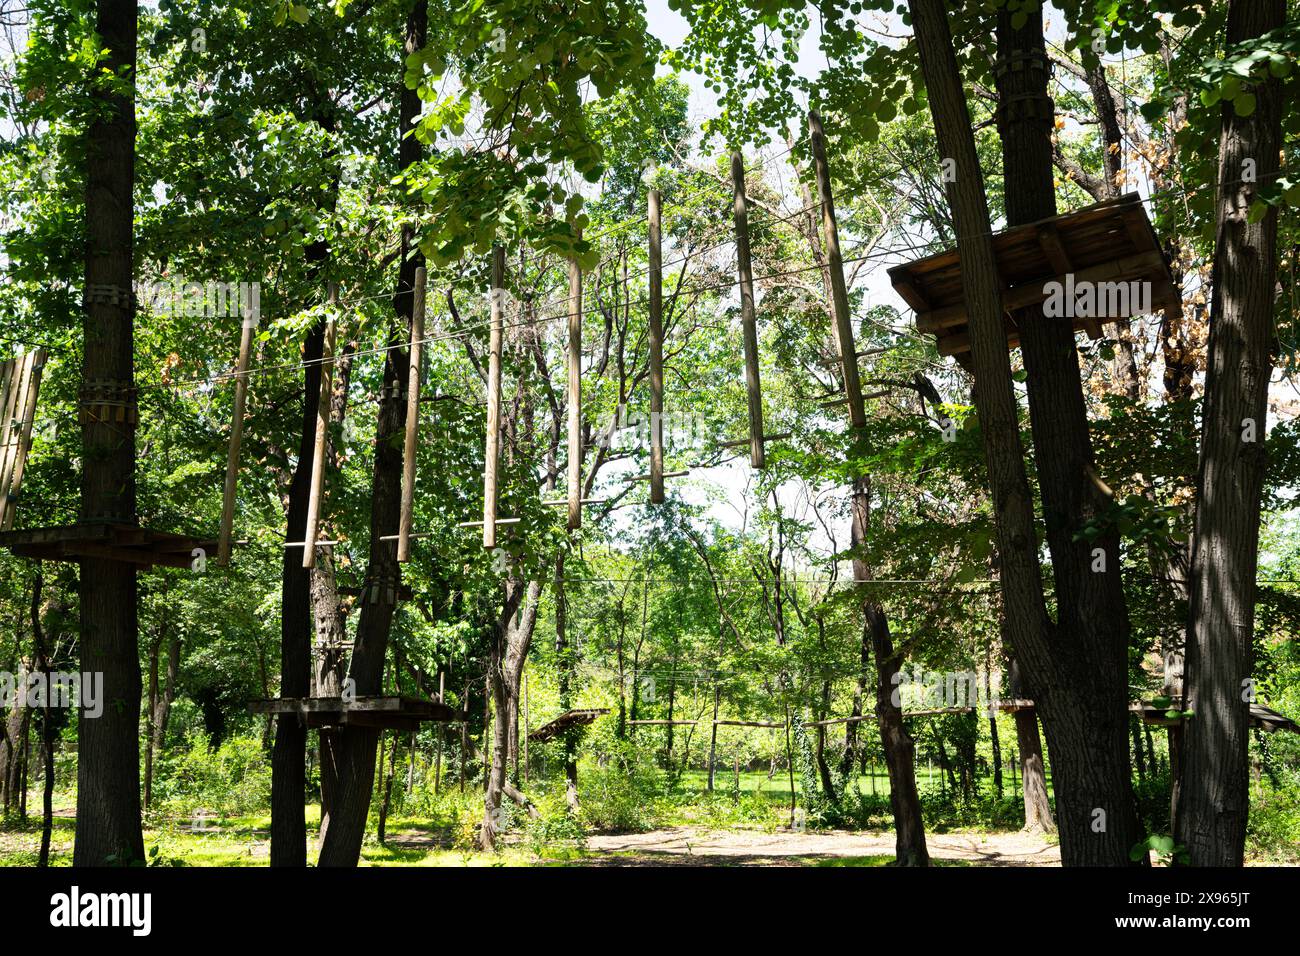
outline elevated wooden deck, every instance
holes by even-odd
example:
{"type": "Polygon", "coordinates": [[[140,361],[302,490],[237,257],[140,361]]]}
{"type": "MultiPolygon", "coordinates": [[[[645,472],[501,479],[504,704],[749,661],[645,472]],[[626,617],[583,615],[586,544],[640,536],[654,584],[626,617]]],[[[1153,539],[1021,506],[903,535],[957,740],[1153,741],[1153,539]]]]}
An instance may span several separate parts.
{"type": "Polygon", "coordinates": [[[439,702],[404,696],[361,696],[348,701],[340,697],[292,698],[261,699],[250,702],[247,709],[254,714],[296,715],[306,727],[359,726],[404,730],[418,730],[421,723],[430,722],[450,723],[466,720],[466,714],[439,702]]]}
{"type": "Polygon", "coordinates": [[[207,557],[216,557],[217,542],[181,534],[156,531],[132,525],[100,522],[84,522],[73,525],[0,532],[0,548],[8,548],[14,555],[33,559],[71,562],[86,558],[100,558],[133,564],[143,568],[162,566],[188,569],[192,566],[194,549],[202,549],[207,557]]]}
{"type": "MultiPolygon", "coordinates": [[[[1003,292],[1004,323],[1009,349],[1019,345],[1019,331],[1014,316],[1017,311],[1045,302],[1049,297],[1048,284],[1113,283],[1149,283],[1151,312],[1182,306],[1161,247],[1138,194],[1132,193],[1069,213],[1003,230],[993,236],[993,249],[1003,292]]],[[[895,292],[915,311],[917,331],[935,335],[940,355],[952,355],[969,368],[970,337],[957,248],[888,269],[895,292]]],[[[1125,322],[1142,311],[1133,297],[1125,295],[1117,313],[1066,317],[1054,321],[1071,321],[1075,331],[1084,331],[1093,339],[1102,337],[1104,324],[1125,322]]]]}

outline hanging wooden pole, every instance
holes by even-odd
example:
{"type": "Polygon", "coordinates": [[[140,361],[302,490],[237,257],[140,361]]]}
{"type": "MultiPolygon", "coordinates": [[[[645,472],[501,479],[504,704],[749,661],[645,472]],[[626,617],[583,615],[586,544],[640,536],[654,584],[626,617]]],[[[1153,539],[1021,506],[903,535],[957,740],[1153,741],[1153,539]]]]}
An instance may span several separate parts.
{"type": "Polygon", "coordinates": [[[855,428],[863,427],[866,421],[858,364],[834,206],[830,174],[826,155],[824,130],[819,113],[814,110],[809,113],[810,137],[821,209],[822,228],[832,292],[832,309],[851,424],[855,428]]]}
{"type": "Polygon", "coordinates": [[[30,450],[40,385],[48,354],[44,348],[37,348],[26,356],[29,371],[25,393],[20,403],[18,433],[14,450],[14,459],[10,473],[0,488],[6,498],[0,502],[0,514],[4,515],[0,525],[5,531],[12,528],[27,458],[30,450]]]}
{"type": "Polygon", "coordinates": [[[569,300],[567,357],[568,367],[568,441],[567,484],[568,528],[573,531],[581,527],[583,443],[581,423],[582,303],[582,273],[576,258],[569,260],[569,300]]]}
{"type": "Polygon", "coordinates": [[[765,464],[762,405],[759,374],[759,356],[754,294],[748,227],[743,158],[739,151],[733,151],[731,164],[734,198],[733,210],[735,226],[746,380],[748,403],[751,467],[761,470],[765,464]]]}
{"type": "Polygon", "coordinates": [[[663,386],[662,271],[661,215],[661,192],[653,189],[648,193],[649,277],[649,369],[651,432],[650,501],[655,504],[664,503],[663,420],[663,386]]]}
{"type": "Polygon", "coordinates": [[[338,301],[338,283],[330,283],[328,314],[321,361],[321,372],[311,481],[304,548],[303,568],[314,568],[316,559],[315,551],[319,528],[320,510],[324,479],[325,461],[332,394],[334,355],[337,327],[335,314],[338,301]]]}
{"type": "Polygon", "coordinates": [[[256,305],[246,309],[243,319],[235,382],[235,390],[232,423],[223,496],[223,508],[220,528],[217,565],[224,567],[229,565],[232,551],[233,523],[236,501],[238,473],[246,406],[248,374],[253,336],[261,320],[256,305]]]}
{"type": "Polygon", "coordinates": [[[490,550],[496,548],[496,522],[498,491],[497,476],[499,449],[501,372],[503,329],[504,263],[504,247],[495,246],[492,253],[490,309],[491,319],[489,365],[487,388],[487,410],[484,481],[483,547],[490,550]]]}
{"type": "Polygon", "coordinates": [[[20,414],[18,409],[19,395],[26,393],[28,373],[31,355],[27,354],[4,362],[0,370],[0,377],[3,381],[3,388],[0,392],[0,439],[3,444],[0,448],[0,495],[5,495],[5,499],[0,501],[0,510],[8,510],[6,490],[8,486],[8,476],[19,451],[17,420],[20,414]]]}
{"type": "Polygon", "coordinates": [[[402,493],[397,552],[397,561],[409,562],[415,488],[421,381],[422,347],[424,335],[426,288],[426,268],[421,266],[416,268],[410,338],[410,361],[408,373],[402,493]]]}

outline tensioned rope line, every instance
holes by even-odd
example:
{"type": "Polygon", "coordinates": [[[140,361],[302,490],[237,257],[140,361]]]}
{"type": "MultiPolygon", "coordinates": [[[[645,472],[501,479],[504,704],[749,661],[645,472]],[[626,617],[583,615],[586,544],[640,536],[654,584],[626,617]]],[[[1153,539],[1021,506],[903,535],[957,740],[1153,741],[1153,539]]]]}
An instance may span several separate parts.
{"type": "MultiPolygon", "coordinates": [[[[451,333],[427,337],[421,343],[454,340],[492,327],[491,320],[451,333]]],[[[322,364],[333,359],[322,359],[309,362],[287,363],[253,368],[244,374],[252,375],[277,370],[303,369],[315,364],[322,364]]],[[[819,264],[753,276],[756,283],[822,269],[819,264]]],[[[238,377],[236,372],[227,372],[204,378],[182,380],[172,383],[170,387],[216,383],[238,377]]],[[[521,322],[504,323],[503,329],[515,329],[569,318],[566,311],[521,322]]],[[[731,288],[739,284],[739,279],[723,282],[684,288],[679,292],[688,295],[731,288]]],[[[841,261],[846,264],[898,256],[898,252],[892,249],[859,256],[846,257],[841,261]]],[[[384,346],[353,352],[354,356],[370,355],[408,347],[408,343],[404,342],[396,345],[384,346]]],[[[954,237],[953,242],[959,243],[963,239],[988,235],[992,229],[974,234],[954,237]]],[[[647,305],[649,296],[628,300],[625,304],[647,305]]],[[[1249,181],[1239,178],[1209,185],[1219,186],[1237,184],[1249,181]]],[[[1178,191],[1172,188],[1156,191],[1142,201],[1150,201],[1158,194],[1178,191]]],[[[599,306],[583,309],[581,315],[596,314],[603,309],[599,306]]],[[[1288,173],[1287,169],[1280,169],[1271,176],[1279,176],[1288,173]]],[[[387,298],[390,293],[375,298],[387,298]]]]}
{"type": "MultiPolygon", "coordinates": [[[[244,374],[249,376],[269,372],[302,369],[335,361],[336,357],[307,361],[258,366],[248,369],[244,374]]],[[[449,333],[427,336],[421,340],[421,344],[459,339],[475,333],[491,329],[493,322],[488,320],[449,333]]],[[[189,385],[211,384],[239,377],[239,373],[233,371],[206,377],[178,380],[169,384],[173,389],[189,385]]],[[[821,265],[812,265],[753,276],[755,283],[822,269],[821,265]]],[[[566,312],[501,325],[503,329],[517,329],[568,318],[570,313],[566,312]]],[[[681,294],[692,294],[731,288],[738,284],[736,280],[683,288],[681,294]]],[[[376,354],[410,347],[408,342],[358,350],[351,353],[354,357],[376,354]]],[[[844,264],[882,258],[886,255],[897,255],[892,249],[878,253],[843,259],[844,264]]],[[[648,297],[636,297],[625,304],[644,305],[648,303],[648,297]]],[[[602,307],[583,308],[581,315],[600,313],[602,307]]]]}

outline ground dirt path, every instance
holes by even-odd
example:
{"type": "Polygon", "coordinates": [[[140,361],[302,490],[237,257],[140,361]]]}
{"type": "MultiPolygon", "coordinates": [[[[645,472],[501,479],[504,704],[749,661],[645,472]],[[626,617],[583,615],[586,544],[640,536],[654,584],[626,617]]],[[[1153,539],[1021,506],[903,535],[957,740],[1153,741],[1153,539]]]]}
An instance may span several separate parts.
{"type": "MultiPolygon", "coordinates": [[[[703,865],[738,865],[795,866],[855,857],[893,856],[896,842],[893,832],[766,832],[751,830],[709,830],[693,827],[675,827],[637,834],[593,835],[586,840],[588,856],[583,862],[588,865],[703,865]]],[[[1059,848],[1039,836],[1013,832],[927,834],[927,844],[932,860],[994,866],[1060,866],[1059,848]]]]}

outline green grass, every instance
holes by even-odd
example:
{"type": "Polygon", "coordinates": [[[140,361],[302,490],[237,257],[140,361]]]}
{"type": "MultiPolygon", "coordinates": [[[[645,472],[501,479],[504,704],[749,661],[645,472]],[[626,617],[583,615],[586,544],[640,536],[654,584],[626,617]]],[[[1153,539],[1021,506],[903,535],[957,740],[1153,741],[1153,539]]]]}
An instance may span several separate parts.
{"type": "MultiPolygon", "coordinates": [[[[788,800],[790,793],[790,782],[788,771],[782,770],[769,779],[766,773],[761,771],[743,771],[740,775],[740,792],[759,792],[788,800]]],[[[857,786],[863,794],[870,795],[873,791],[881,796],[887,796],[890,791],[888,775],[883,767],[878,767],[875,774],[860,775],[856,779],[857,786]]],[[[682,773],[680,787],[687,791],[705,791],[707,787],[707,771],[691,770],[682,773]]],[[[941,787],[939,770],[922,766],[917,769],[917,786],[923,789],[930,787],[937,789],[941,787]]],[[[730,770],[720,767],[715,775],[715,792],[731,792],[736,775],[730,770]]],[[[799,793],[802,787],[797,773],[794,782],[795,793],[799,793]]]]}

